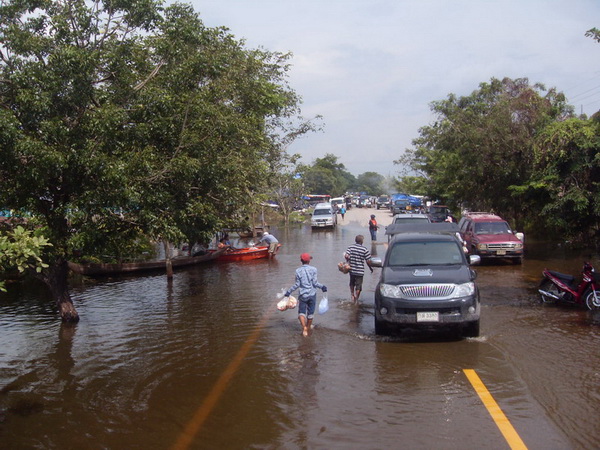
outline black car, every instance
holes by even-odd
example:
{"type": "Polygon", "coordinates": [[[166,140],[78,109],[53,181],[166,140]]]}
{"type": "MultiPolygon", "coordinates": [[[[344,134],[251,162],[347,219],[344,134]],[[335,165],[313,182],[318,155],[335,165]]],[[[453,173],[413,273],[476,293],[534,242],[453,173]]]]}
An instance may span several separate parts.
{"type": "Polygon", "coordinates": [[[383,261],[377,258],[372,259],[373,265],[382,267],[381,277],[375,291],[375,334],[388,335],[391,331],[405,328],[439,328],[459,330],[466,337],[478,337],[480,330],[480,302],[478,286],[475,284],[476,272],[469,266],[480,262],[480,256],[474,255],[467,258],[457,234],[459,228],[453,223],[433,223],[417,225],[396,225],[387,229],[393,235],[383,261]]]}

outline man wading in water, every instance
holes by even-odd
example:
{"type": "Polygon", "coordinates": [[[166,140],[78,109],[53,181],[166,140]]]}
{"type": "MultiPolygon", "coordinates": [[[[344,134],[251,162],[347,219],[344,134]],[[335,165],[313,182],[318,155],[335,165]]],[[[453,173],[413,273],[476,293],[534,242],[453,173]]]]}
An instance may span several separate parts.
{"type": "Polygon", "coordinates": [[[364,262],[366,262],[372,274],[373,271],[371,264],[371,255],[368,249],[362,245],[364,241],[364,235],[357,235],[355,238],[355,244],[351,245],[346,251],[344,255],[350,266],[350,287],[351,297],[354,304],[358,302],[359,297],[362,290],[364,271],[364,262]]]}
{"type": "Polygon", "coordinates": [[[293,286],[285,292],[285,298],[289,297],[293,291],[300,288],[298,302],[298,317],[303,329],[302,335],[306,337],[309,334],[311,327],[316,305],[316,288],[320,288],[324,293],[327,292],[327,287],[317,281],[317,269],[309,264],[312,258],[309,253],[303,253],[300,258],[303,266],[296,269],[295,282],[293,286]]]}

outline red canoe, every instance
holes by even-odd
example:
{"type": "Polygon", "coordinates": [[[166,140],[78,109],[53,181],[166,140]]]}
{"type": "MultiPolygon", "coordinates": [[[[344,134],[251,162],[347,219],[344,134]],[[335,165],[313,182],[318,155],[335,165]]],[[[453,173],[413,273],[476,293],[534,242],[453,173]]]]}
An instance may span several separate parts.
{"type": "MultiPolygon", "coordinates": [[[[268,258],[268,246],[262,247],[253,247],[245,248],[234,250],[221,254],[217,259],[219,261],[241,261],[252,260],[257,259],[268,258]]],[[[278,248],[282,245],[279,243],[278,248]]]]}

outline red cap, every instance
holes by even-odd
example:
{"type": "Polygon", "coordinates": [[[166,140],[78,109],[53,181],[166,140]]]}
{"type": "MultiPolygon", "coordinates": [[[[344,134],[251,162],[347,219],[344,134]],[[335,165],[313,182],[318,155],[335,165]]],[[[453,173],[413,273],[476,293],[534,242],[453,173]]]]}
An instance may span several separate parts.
{"type": "Polygon", "coordinates": [[[302,253],[300,257],[301,261],[304,262],[309,263],[312,258],[310,254],[308,253],[302,253]]]}

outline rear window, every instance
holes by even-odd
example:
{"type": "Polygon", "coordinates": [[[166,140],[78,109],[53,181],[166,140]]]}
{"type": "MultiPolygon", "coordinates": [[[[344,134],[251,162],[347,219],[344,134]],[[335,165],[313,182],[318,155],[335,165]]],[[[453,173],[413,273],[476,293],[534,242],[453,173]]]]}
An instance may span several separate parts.
{"type": "Polygon", "coordinates": [[[388,266],[409,266],[432,265],[463,265],[463,258],[461,250],[455,242],[451,241],[428,241],[424,242],[396,242],[389,251],[388,266]]]}

